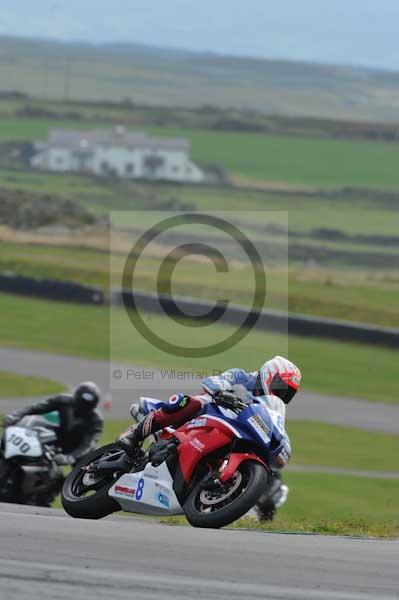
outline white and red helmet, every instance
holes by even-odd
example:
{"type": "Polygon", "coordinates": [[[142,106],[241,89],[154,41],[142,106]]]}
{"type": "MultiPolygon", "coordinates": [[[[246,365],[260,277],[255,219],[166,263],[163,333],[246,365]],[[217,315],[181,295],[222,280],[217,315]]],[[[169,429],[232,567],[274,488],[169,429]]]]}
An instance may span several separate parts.
{"type": "Polygon", "coordinates": [[[261,368],[259,372],[259,377],[263,390],[266,395],[273,395],[278,396],[286,405],[290,402],[300,387],[301,381],[301,373],[298,367],[287,359],[280,356],[276,356],[265,363],[261,368]]]}

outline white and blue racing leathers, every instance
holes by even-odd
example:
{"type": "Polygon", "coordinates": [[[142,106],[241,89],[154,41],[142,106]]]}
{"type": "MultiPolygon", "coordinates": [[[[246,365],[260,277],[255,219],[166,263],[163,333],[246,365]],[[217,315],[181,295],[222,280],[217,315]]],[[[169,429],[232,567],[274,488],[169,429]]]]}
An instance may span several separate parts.
{"type": "MultiPolygon", "coordinates": [[[[174,394],[167,403],[151,398],[141,398],[141,411],[145,414],[155,411],[154,416],[158,427],[172,425],[178,426],[183,422],[199,415],[206,403],[212,402],[214,393],[221,390],[231,390],[239,394],[239,386],[247,392],[256,393],[257,372],[246,372],[242,369],[234,368],[220,374],[206,378],[202,382],[204,394],[189,397],[183,394],[174,394]]],[[[272,439],[271,450],[271,466],[275,468],[283,468],[289,460],[291,455],[291,445],[288,435],[285,431],[285,415],[286,407],[281,399],[273,395],[264,395],[256,398],[265,402],[272,415],[273,420],[278,424],[278,429],[282,434],[281,439],[272,439]]],[[[229,418],[237,418],[236,413],[226,408],[220,408],[229,418]]],[[[151,425],[154,429],[155,423],[151,425]]]]}
{"type": "MultiPolygon", "coordinates": [[[[247,372],[238,368],[233,368],[218,375],[207,378],[202,381],[203,389],[211,396],[220,390],[230,390],[237,391],[240,385],[247,391],[251,393],[257,393],[256,390],[258,372],[247,372]]],[[[285,421],[286,407],[283,401],[275,395],[262,395],[258,400],[264,401],[278,424],[280,429],[283,433],[281,440],[273,440],[271,451],[275,462],[274,467],[281,468],[287,464],[291,456],[291,446],[289,437],[285,430],[285,421]]],[[[233,415],[236,413],[230,411],[233,415]]]]}

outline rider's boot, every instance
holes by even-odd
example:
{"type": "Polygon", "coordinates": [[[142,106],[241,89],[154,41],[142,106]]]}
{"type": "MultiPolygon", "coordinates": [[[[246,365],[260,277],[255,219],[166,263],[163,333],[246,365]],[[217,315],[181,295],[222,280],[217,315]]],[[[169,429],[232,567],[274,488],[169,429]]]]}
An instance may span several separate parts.
{"type": "Polygon", "coordinates": [[[259,520],[262,521],[272,521],[276,512],[276,510],[285,504],[288,496],[289,489],[282,481],[279,471],[270,471],[268,487],[259,499],[255,507],[255,511],[259,520]]]}
{"type": "Polygon", "coordinates": [[[158,424],[154,418],[156,412],[150,412],[146,417],[137,424],[132,425],[118,437],[117,442],[120,447],[124,449],[128,456],[134,457],[141,446],[142,442],[151,434],[162,429],[162,426],[158,424]]]}
{"type": "MultiPolygon", "coordinates": [[[[131,426],[123,433],[119,437],[117,441],[120,446],[125,450],[128,455],[133,457],[136,453],[141,444],[148,436],[157,432],[168,426],[173,426],[177,427],[197,415],[202,407],[202,402],[197,398],[188,396],[184,394],[175,394],[169,400],[169,402],[162,407],[155,410],[151,410],[139,423],[131,426]]],[[[141,409],[134,404],[130,412],[135,420],[141,418],[141,409]]]]}

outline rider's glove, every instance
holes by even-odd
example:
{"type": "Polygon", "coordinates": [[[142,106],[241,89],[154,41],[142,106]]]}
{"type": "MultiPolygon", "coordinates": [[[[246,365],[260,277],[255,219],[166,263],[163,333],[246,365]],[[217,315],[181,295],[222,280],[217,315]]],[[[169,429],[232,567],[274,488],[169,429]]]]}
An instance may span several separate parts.
{"type": "Polygon", "coordinates": [[[15,413],[10,413],[12,414],[6,415],[3,419],[3,425],[4,427],[8,427],[13,425],[19,421],[21,417],[15,413]]]}
{"type": "Polygon", "coordinates": [[[56,463],[60,466],[73,465],[77,462],[74,456],[61,453],[54,455],[54,459],[56,463]]]}
{"type": "Polygon", "coordinates": [[[234,412],[238,413],[247,406],[243,401],[235,396],[233,392],[222,390],[217,390],[213,396],[216,403],[221,406],[229,409],[234,411],[234,412]]]}

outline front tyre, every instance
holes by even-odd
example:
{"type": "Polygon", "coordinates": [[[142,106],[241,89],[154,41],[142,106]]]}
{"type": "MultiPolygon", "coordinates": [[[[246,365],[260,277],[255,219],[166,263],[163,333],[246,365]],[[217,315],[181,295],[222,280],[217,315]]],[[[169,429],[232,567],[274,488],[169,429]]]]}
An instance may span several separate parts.
{"type": "Polygon", "coordinates": [[[241,463],[231,479],[224,484],[204,488],[200,481],[192,490],[183,507],[187,518],[192,526],[205,528],[221,528],[233,522],[243,516],[254,506],[261,494],[265,491],[268,481],[266,469],[258,462],[249,460],[241,463]]]}
{"type": "Polygon", "coordinates": [[[119,510],[120,506],[108,494],[109,490],[115,482],[115,477],[120,473],[111,471],[109,472],[96,474],[84,469],[93,462],[105,457],[120,456],[122,450],[114,443],[98,449],[85,457],[79,462],[75,466],[64,482],[61,497],[63,508],[71,517],[86,519],[100,519],[119,510]]]}
{"type": "Polygon", "coordinates": [[[22,473],[21,469],[16,465],[0,456],[0,502],[17,503],[23,503],[24,499],[21,495],[22,473]]]}

